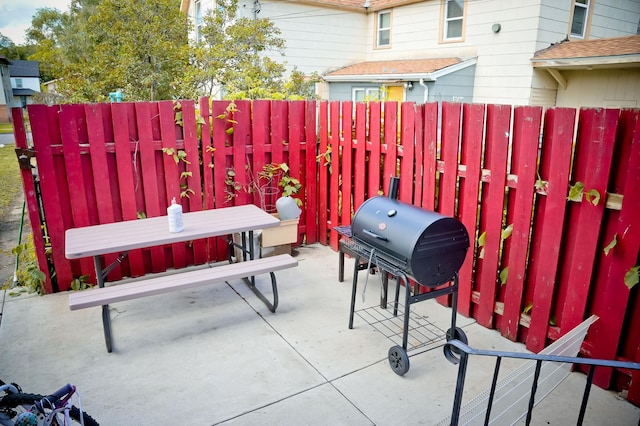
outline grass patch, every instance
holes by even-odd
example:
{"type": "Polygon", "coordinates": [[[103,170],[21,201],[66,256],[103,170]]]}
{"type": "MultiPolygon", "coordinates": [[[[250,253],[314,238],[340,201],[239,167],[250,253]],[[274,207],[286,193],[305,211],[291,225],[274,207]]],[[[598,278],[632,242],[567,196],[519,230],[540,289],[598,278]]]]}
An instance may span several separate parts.
{"type": "Polygon", "coordinates": [[[2,182],[3,189],[0,193],[0,218],[4,218],[19,194],[22,190],[22,184],[20,170],[17,158],[14,149],[14,145],[6,145],[0,149],[0,182],[2,182]]]}
{"type": "Polygon", "coordinates": [[[11,123],[0,123],[0,134],[11,133],[14,131],[13,126],[11,123]]]}

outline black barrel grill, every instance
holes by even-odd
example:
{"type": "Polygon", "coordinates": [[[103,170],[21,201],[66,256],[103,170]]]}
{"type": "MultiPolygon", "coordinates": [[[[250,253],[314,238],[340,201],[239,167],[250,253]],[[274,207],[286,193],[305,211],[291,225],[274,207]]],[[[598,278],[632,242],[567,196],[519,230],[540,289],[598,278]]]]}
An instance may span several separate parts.
{"type": "MultiPolygon", "coordinates": [[[[340,241],[347,246],[340,249],[356,258],[354,272],[349,329],[353,327],[358,271],[375,267],[397,278],[393,315],[397,316],[401,281],[406,290],[402,347],[394,346],[389,351],[389,361],[394,372],[402,376],[409,368],[407,349],[410,307],[413,303],[446,295],[452,294],[452,312],[451,327],[446,334],[447,341],[454,338],[467,342],[464,332],[455,326],[457,305],[458,271],[464,262],[469,246],[468,232],[462,223],[455,219],[396,200],[398,179],[392,178],[389,197],[378,196],[366,200],[356,212],[350,228],[351,238],[340,241]],[[449,283],[447,286],[419,294],[417,285],[412,295],[410,278],[418,285],[434,288],[449,283]]],[[[445,345],[445,355],[451,362],[457,362],[456,355],[445,345]]],[[[386,287],[382,302],[382,307],[386,307],[386,287]]]]}

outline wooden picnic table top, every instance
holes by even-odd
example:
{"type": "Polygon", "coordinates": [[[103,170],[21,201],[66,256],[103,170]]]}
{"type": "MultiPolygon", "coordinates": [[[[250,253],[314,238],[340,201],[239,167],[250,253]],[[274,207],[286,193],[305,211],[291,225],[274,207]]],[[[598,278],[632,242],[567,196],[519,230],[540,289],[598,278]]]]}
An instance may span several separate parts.
{"type": "Polygon", "coordinates": [[[273,227],[277,227],[280,223],[279,219],[252,204],[246,205],[184,213],[183,218],[184,228],[182,232],[174,233],[169,232],[168,217],[164,216],[96,225],[85,227],[68,229],[66,233],[65,254],[68,259],[74,259],[105,254],[123,252],[133,249],[142,248],[225,235],[273,227]]]}

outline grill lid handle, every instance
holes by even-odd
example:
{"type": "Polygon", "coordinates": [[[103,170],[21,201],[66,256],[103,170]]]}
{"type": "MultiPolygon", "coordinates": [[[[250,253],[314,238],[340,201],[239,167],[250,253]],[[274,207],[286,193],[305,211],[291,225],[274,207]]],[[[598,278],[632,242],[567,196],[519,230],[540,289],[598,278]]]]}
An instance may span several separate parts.
{"type": "Polygon", "coordinates": [[[363,229],[362,232],[367,235],[386,242],[388,241],[388,238],[381,235],[375,233],[369,230],[365,229],[363,229]]]}

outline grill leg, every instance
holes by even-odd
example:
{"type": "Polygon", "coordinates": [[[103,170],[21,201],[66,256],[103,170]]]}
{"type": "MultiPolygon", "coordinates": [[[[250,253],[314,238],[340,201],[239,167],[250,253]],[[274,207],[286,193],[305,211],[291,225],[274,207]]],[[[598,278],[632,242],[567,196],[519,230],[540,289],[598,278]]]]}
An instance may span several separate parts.
{"type": "Polygon", "coordinates": [[[359,268],[360,258],[361,257],[357,256],[355,258],[352,287],[351,302],[350,310],[349,325],[349,329],[352,329],[353,327],[354,314],[357,289],[357,284],[359,268]]]}

